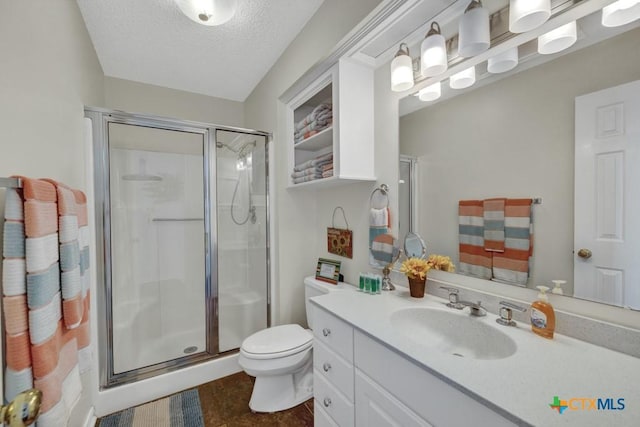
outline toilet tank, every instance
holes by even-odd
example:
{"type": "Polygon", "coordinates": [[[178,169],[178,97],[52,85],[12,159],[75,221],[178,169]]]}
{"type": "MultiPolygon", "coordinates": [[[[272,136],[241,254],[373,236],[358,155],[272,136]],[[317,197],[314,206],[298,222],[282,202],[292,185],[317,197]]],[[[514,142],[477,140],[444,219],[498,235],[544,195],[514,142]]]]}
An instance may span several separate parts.
{"type": "Polygon", "coordinates": [[[354,291],[356,288],[352,285],[341,282],[335,285],[315,279],[315,277],[311,276],[304,279],[305,291],[305,301],[307,321],[309,329],[313,329],[312,320],[313,318],[312,313],[313,307],[310,301],[310,298],[336,291],[354,291]]]}

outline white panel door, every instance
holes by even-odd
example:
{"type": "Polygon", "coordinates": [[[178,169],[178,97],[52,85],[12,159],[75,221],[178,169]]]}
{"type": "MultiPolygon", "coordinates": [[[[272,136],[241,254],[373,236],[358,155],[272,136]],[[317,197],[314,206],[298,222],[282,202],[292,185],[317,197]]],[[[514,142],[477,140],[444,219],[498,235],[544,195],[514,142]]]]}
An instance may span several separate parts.
{"type": "Polygon", "coordinates": [[[636,81],[578,97],[575,102],[575,151],[574,296],[600,302],[640,309],[640,81],[636,81]]]}

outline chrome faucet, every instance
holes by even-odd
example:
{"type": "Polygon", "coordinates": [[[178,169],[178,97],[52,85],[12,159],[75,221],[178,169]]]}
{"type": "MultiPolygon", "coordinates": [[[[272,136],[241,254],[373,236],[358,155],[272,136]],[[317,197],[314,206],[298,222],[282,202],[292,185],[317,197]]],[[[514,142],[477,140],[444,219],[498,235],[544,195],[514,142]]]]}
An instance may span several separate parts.
{"type": "Polygon", "coordinates": [[[455,288],[441,286],[440,288],[448,291],[449,292],[448,297],[449,301],[450,302],[446,303],[447,307],[453,308],[460,309],[464,308],[464,306],[460,306],[459,301],[459,290],[455,288]]]}
{"type": "Polygon", "coordinates": [[[461,309],[465,307],[469,307],[470,309],[470,315],[472,316],[479,317],[486,316],[487,312],[485,308],[481,306],[481,300],[476,303],[468,301],[460,301],[457,303],[463,306],[459,309],[461,309]]]}
{"type": "Polygon", "coordinates": [[[498,304],[500,304],[500,318],[496,319],[496,322],[502,325],[507,326],[517,326],[516,322],[512,318],[512,310],[515,310],[519,312],[525,312],[526,308],[520,306],[506,301],[502,301],[498,304]]]}
{"type": "Polygon", "coordinates": [[[442,289],[449,291],[448,297],[450,302],[446,303],[447,307],[454,308],[460,310],[464,309],[466,307],[470,307],[470,315],[474,316],[479,317],[485,316],[487,312],[485,308],[481,306],[481,300],[476,303],[468,301],[463,301],[459,300],[459,290],[455,288],[441,286],[441,290],[442,289]]]}

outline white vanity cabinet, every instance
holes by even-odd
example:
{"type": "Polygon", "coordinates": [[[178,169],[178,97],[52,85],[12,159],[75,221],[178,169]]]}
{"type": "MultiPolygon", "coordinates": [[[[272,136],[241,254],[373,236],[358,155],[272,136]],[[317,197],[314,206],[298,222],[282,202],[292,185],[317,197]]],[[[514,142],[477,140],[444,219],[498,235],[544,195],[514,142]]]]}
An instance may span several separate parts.
{"type": "Polygon", "coordinates": [[[288,187],[320,187],[355,181],[374,181],[374,70],[360,63],[347,59],[341,59],[334,67],[294,97],[286,106],[286,143],[288,147],[288,187]],[[307,132],[296,133],[296,124],[314,122],[304,120],[321,106],[332,105],[332,123],[327,127],[324,119],[318,121],[318,125],[307,132]],[[319,158],[320,170],[324,166],[332,166],[333,175],[322,178],[311,173],[309,162],[319,158]],[[306,165],[307,175],[295,177],[303,182],[295,182],[293,175],[295,166],[306,165]],[[333,159],[327,164],[322,157],[333,153],[333,159]],[[302,135],[309,135],[301,140],[302,135]]]}
{"type": "Polygon", "coordinates": [[[498,427],[517,425],[496,411],[466,394],[407,358],[325,310],[314,306],[314,394],[315,426],[365,427],[382,426],[424,427],[433,426],[468,426],[470,421],[475,425],[498,427]]]}

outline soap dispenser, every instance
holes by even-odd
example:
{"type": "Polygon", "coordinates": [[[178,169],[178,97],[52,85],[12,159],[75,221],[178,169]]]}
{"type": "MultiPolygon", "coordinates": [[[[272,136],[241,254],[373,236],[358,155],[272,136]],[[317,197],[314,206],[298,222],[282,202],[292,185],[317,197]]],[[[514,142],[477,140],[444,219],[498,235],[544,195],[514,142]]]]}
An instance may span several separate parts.
{"type": "Polygon", "coordinates": [[[554,310],[548,299],[546,292],[550,289],[545,286],[537,286],[537,288],[540,292],[538,295],[538,299],[531,304],[531,327],[533,332],[545,338],[552,339],[555,328],[555,315],[554,310]]]}
{"type": "Polygon", "coordinates": [[[561,295],[563,295],[563,290],[562,285],[566,283],[566,281],[564,280],[552,280],[553,284],[554,282],[554,288],[550,291],[554,294],[561,295]]]}

